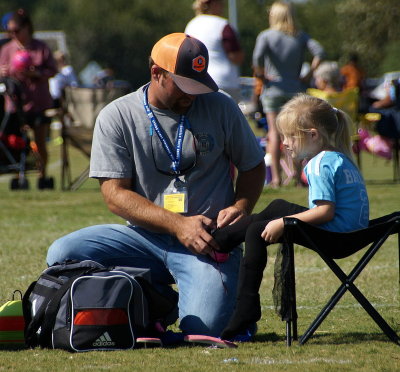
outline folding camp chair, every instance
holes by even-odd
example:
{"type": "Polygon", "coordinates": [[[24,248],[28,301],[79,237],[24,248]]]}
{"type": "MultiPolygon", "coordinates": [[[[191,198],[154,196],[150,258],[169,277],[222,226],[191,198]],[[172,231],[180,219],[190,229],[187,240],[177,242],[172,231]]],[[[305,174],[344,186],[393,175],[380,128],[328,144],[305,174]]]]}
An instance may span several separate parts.
{"type": "Polygon", "coordinates": [[[390,235],[397,234],[398,238],[399,256],[400,254],[400,212],[396,212],[370,221],[369,227],[348,233],[339,233],[327,231],[303,222],[295,218],[284,218],[283,249],[287,255],[285,259],[289,262],[287,272],[285,273],[287,281],[286,293],[282,294],[286,297],[288,305],[286,317],[286,337],[287,345],[291,346],[292,340],[297,340],[297,323],[295,277],[295,269],[293,245],[298,244],[311,249],[319,255],[341,282],[340,286],[306,331],[300,338],[299,343],[305,344],[345,293],[349,291],[393,343],[400,345],[400,338],[381,316],[356,286],[354,281],[385,242],[390,235]],[[366,252],[347,276],[334,260],[348,257],[369,245],[366,252]]]}
{"type": "Polygon", "coordinates": [[[61,180],[62,190],[76,190],[83,184],[88,177],[89,171],[89,165],[72,181],[70,164],[69,149],[70,145],[76,148],[89,159],[90,157],[93,131],[96,118],[102,108],[115,99],[123,95],[127,94],[130,90],[128,86],[120,86],[122,87],[102,88],[92,88],[70,87],[65,87],[65,97],[61,121],[62,125],[62,137],[63,141],[61,157],[62,161],[61,180]]]}

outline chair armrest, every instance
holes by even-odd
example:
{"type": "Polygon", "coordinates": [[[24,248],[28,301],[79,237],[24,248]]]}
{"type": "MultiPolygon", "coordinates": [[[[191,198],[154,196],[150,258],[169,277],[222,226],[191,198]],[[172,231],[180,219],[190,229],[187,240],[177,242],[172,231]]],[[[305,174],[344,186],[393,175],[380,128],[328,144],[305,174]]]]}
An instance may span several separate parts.
{"type": "Polygon", "coordinates": [[[285,227],[288,226],[296,225],[300,220],[296,218],[292,217],[283,217],[284,225],[285,227]]]}

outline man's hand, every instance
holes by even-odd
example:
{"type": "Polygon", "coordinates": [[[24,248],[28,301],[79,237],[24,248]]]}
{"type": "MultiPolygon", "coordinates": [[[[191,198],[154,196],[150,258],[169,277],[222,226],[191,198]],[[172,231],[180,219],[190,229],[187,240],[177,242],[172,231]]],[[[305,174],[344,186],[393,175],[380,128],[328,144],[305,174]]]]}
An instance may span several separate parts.
{"type": "Polygon", "coordinates": [[[217,219],[217,228],[221,228],[238,221],[242,218],[248,214],[243,210],[235,206],[231,206],[229,207],[224,209],[219,212],[217,219]]]}
{"type": "Polygon", "coordinates": [[[221,228],[236,222],[251,213],[262,191],[265,179],[265,164],[263,159],[257,166],[247,171],[238,172],[235,191],[235,200],[232,205],[220,211],[217,217],[217,227],[221,228]]]}
{"type": "Polygon", "coordinates": [[[215,222],[207,217],[200,215],[188,217],[183,217],[177,228],[176,236],[183,245],[192,252],[196,254],[201,254],[205,255],[211,253],[213,249],[218,249],[218,245],[213,239],[209,232],[216,227],[215,222]]]}
{"type": "Polygon", "coordinates": [[[264,230],[261,235],[261,236],[266,242],[271,243],[276,243],[282,235],[284,230],[284,223],[283,218],[281,218],[269,222],[264,229],[264,230]]]}
{"type": "Polygon", "coordinates": [[[102,178],[100,180],[101,190],[105,201],[110,211],[130,222],[136,225],[157,233],[166,233],[175,236],[187,249],[196,254],[209,254],[214,249],[218,249],[218,245],[210,234],[211,230],[216,228],[216,222],[207,217],[198,215],[187,217],[168,211],[136,193],[131,190],[131,179],[110,179],[102,178]]]}

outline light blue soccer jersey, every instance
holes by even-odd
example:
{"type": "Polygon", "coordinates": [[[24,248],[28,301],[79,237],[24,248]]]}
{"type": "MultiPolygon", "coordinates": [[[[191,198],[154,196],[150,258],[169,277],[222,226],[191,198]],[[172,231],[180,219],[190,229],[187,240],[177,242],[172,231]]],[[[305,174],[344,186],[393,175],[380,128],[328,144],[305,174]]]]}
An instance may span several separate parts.
{"type": "Polygon", "coordinates": [[[352,161],[341,153],[332,151],[322,151],[310,160],[304,169],[306,174],[309,185],[309,209],[316,207],[315,202],[319,200],[329,201],[335,204],[335,215],[333,219],[327,223],[320,225],[321,228],[332,231],[343,232],[355,230],[367,227],[369,220],[369,203],[364,181],[359,171],[352,161]]]}

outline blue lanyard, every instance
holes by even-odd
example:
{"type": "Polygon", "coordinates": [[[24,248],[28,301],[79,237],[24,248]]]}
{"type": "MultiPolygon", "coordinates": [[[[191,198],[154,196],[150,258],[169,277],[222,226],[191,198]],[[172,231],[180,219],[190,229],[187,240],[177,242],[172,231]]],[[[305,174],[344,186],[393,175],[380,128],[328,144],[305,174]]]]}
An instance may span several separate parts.
{"type": "Polygon", "coordinates": [[[172,164],[171,167],[174,173],[178,176],[180,173],[180,163],[181,159],[183,142],[185,134],[186,126],[189,130],[189,124],[184,115],[181,115],[179,120],[177,136],[175,147],[175,155],[173,150],[169,145],[160,128],[160,125],[156,117],[150,107],[148,103],[148,89],[149,85],[146,85],[144,89],[143,102],[144,107],[151,124],[150,127],[150,136],[154,135],[153,134],[153,128],[158,136],[166,153],[171,160],[172,164]]]}

